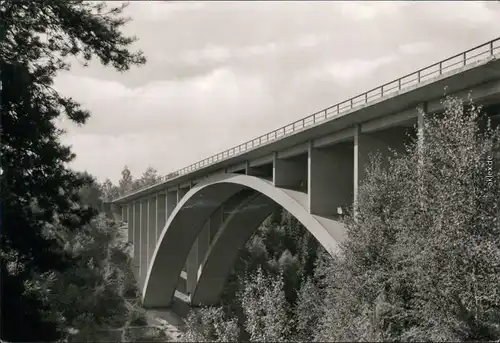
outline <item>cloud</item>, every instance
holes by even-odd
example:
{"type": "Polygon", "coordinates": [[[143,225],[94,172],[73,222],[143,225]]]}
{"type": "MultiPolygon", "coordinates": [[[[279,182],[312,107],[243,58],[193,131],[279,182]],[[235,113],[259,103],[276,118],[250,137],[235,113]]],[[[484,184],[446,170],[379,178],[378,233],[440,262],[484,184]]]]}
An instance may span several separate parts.
{"type": "Polygon", "coordinates": [[[421,53],[427,51],[432,47],[432,43],[427,41],[416,41],[418,42],[407,43],[400,45],[398,49],[401,53],[406,54],[416,54],[421,53]]]}
{"type": "Polygon", "coordinates": [[[140,175],[149,164],[165,174],[293,121],[328,106],[500,35],[499,25],[500,7],[484,2],[202,2],[144,2],[132,2],[126,11],[134,19],[124,30],[140,38],[135,47],[143,50],[149,59],[149,64],[120,75],[94,62],[86,69],[75,64],[71,72],[62,73],[56,80],[55,86],[62,92],[75,98],[93,112],[87,125],[78,128],[63,120],[58,124],[68,130],[63,140],[73,146],[78,158],[71,165],[77,169],[86,169],[102,180],[107,177],[116,181],[124,164],[128,164],[135,175],[140,175]]]}
{"type": "Polygon", "coordinates": [[[394,54],[387,55],[377,58],[367,60],[355,59],[342,62],[333,62],[326,66],[325,71],[334,78],[343,82],[354,82],[361,77],[370,75],[377,67],[388,64],[397,60],[398,56],[394,54]]]}
{"type": "Polygon", "coordinates": [[[400,2],[376,1],[371,2],[351,1],[340,1],[339,3],[341,14],[350,19],[357,20],[365,20],[374,19],[382,15],[383,16],[392,15],[398,11],[402,6],[405,6],[405,4],[400,2]]]}
{"type": "Polygon", "coordinates": [[[133,1],[129,3],[126,13],[129,13],[133,15],[134,20],[154,22],[161,21],[176,15],[182,15],[190,12],[202,10],[205,4],[198,2],[187,1],[183,2],[159,1],[133,2],[133,1]]]}

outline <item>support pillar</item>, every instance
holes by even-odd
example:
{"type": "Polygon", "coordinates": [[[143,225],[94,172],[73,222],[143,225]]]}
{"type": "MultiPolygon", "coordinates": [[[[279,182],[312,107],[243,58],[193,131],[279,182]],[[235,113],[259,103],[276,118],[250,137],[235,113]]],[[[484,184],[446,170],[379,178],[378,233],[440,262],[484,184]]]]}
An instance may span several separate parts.
{"type": "Polygon", "coordinates": [[[122,217],[121,206],[117,204],[113,203],[110,204],[111,215],[111,219],[112,219],[117,222],[122,220],[122,217]]]}
{"type": "Polygon", "coordinates": [[[178,187],[177,192],[177,202],[178,204],[181,200],[189,190],[186,188],[182,188],[178,187]]]}
{"type": "Polygon", "coordinates": [[[148,244],[147,238],[148,232],[148,198],[140,200],[140,262],[140,269],[139,273],[140,277],[140,289],[144,284],[145,278],[147,271],[147,260],[148,254],[147,256],[148,244]]]}
{"type": "Polygon", "coordinates": [[[401,153],[405,151],[404,144],[408,141],[409,137],[407,135],[408,129],[403,127],[397,127],[380,131],[379,132],[367,133],[361,132],[361,126],[357,125],[355,130],[354,141],[354,203],[356,204],[358,200],[359,187],[363,182],[366,177],[366,169],[370,163],[370,157],[379,152],[382,156],[382,162],[383,166],[387,166],[388,161],[387,157],[392,155],[390,149],[394,150],[401,153]]]}
{"type": "Polygon", "coordinates": [[[372,138],[369,134],[365,134],[361,132],[361,125],[356,125],[354,139],[354,188],[353,186],[354,196],[353,196],[355,212],[358,199],[359,188],[366,176],[365,168],[369,165],[370,159],[370,154],[376,153],[378,151],[382,148],[386,149],[388,147],[384,144],[383,148],[380,143],[380,142],[372,138]]]}
{"type": "Polygon", "coordinates": [[[221,205],[212,215],[210,219],[209,234],[209,244],[211,244],[215,238],[221,226],[222,226],[224,209],[224,205],[221,205]]]}
{"type": "Polygon", "coordinates": [[[127,220],[126,209],[127,211],[126,205],[121,205],[121,220],[122,222],[126,222],[127,220]]]}
{"type": "Polygon", "coordinates": [[[418,106],[417,117],[417,131],[418,139],[417,137],[419,156],[419,163],[423,165],[423,160],[422,153],[424,142],[424,127],[425,115],[427,111],[427,103],[424,103],[418,106]]]}
{"type": "MultiPolygon", "coordinates": [[[[425,116],[427,112],[427,104],[426,102],[418,106],[417,117],[417,127],[418,161],[418,176],[420,184],[420,193],[422,197],[424,192],[424,183],[422,179],[424,160],[423,151],[425,138],[425,134],[424,130],[425,126],[425,116]]],[[[424,208],[423,196],[419,202],[422,209],[424,208]]]]}
{"type": "Polygon", "coordinates": [[[146,273],[149,268],[150,262],[156,246],[156,232],[157,206],[156,202],[157,200],[156,196],[148,198],[148,222],[147,231],[147,254],[146,269],[146,273]]]}
{"type": "Polygon", "coordinates": [[[167,190],[166,197],[166,214],[167,222],[170,217],[177,204],[177,192],[168,192],[167,190]]]}
{"type": "Polygon", "coordinates": [[[156,195],[156,234],[155,245],[156,245],[158,241],[162,231],[164,229],[166,222],[166,218],[167,206],[166,201],[167,201],[166,197],[167,197],[166,193],[161,193],[156,195]]]}
{"type": "Polygon", "coordinates": [[[134,205],[133,203],[129,203],[127,206],[127,213],[128,217],[127,221],[128,229],[128,242],[133,243],[134,233],[134,205]]]}
{"type": "Polygon", "coordinates": [[[134,231],[133,245],[134,249],[133,266],[133,270],[137,281],[139,281],[140,259],[140,249],[141,223],[140,210],[141,206],[139,201],[135,201],[133,206],[134,208],[134,227],[133,231],[134,231]]]}
{"type": "Polygon", "coordinates": [[[202,230],[198,236],[197,240],[198,248],[198,259],[197,268],[196,283],[202,270],[202,265],[204,261],[210,245],[210,225],[211,219],[209,218],[205,223],[202,230]]]}
{"type": "Polygon", "coordinates": [[[186,262],[187,280],[186,288],[188,297],[193,291],[195,287],[197,279],[198,271],[198,239],[196,239],[193,244],[190,251],[186,262]]]}
{"type": "Polygon", "coordinates": [[[353,179],[353,150],[351,142],[337,144],[332,147],[326,148],[313,148],[311,141],[308,150],[308,186],[309,208],[310,213],[322,216],[333,216],[345,213],[345,209],[351,207],[353,202],[353,189],[352,185],[353,179]]]}

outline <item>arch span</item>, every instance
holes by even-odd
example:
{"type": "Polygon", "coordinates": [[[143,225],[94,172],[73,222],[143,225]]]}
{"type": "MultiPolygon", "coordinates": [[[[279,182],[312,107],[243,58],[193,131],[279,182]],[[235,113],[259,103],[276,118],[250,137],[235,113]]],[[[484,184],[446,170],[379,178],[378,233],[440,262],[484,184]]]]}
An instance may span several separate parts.
{"type": "Polygon", "coordinates": [[[270,198],[262,194],[257,194],[248,198],[237,207],[222,225],[209,248],[201,267],[196,285],[191,298],[191,305],[214,305],[218,303],[226,281],[238,257],[240,250],[262,222],[272,214],[280,206],[270,198]],[[231,246],[231,250],[226,248],[231,246]]]}
{"type": "MultiPolygon", "coordinates": [[[[194,241],[202,229],[204,223],[218,207],[234,195],[244,189],[253,189],[260,195],[249,201],[260,201],[270,206],[274,203],[283,207],[302,223],[330,253],[335,253],[338,248],[338,243],[343,240],[345,230],[342,224],[334,220],[322,221],[308,212],[308,205],[307,194],[299,192],[277,188],[270,182],[256,177],[239,174],[221,174],[201,182],[191,189],[180,201],[169,218],[160,236],[148,270],[142,294],[143,307],[169,307],[184,263],[194,241]]],[[[237,250],[241,247],[231,243],[231,245],[222,247],[227,252],[228,248],[237,250]]],[[[229,232],[227,229],[220,233],[220,243],[229,232]]],[[[209,256],[215,252],[215,246],[209,250],[209,256]]],[[[208,267],[209,257],[205,262],[208,267]]]]}

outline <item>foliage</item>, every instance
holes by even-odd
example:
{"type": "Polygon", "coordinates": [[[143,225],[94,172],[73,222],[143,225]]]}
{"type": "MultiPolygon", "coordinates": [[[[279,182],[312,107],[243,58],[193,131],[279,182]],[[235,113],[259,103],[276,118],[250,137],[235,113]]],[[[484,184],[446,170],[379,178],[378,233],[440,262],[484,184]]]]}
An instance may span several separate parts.
{"type": "Polygon", "coordinates": [[[131,172],[128,167],[129,166],[125,166],[122,171],[121,173],[122,177],[119,181],[119,187],[118,185],[120,195],[123,195],[133,189],[133,178],[131,172]]]}
{"type": "Polygon", "coordinates": [[[275,277],[266,277],[260,267],[256,273],[252,275],[246,280],[243,291],[240,295],[241,303],[245,317],[245,330],[249,333],[251,341],[268,342],[284,342],[288,340],[290,336],[290,331],[289,322],[287,314],[288,310],[287,303],[283,289],[283,280],[281,276],[275,277]]]}
{"type": "Polygon", "coordinates": [[[102,191],[102,187],[98,184],[95,178],[87,172],[83,172],[81,175],[90,181],[86,184],[81,187],[78,192],[79,196],[79,202],[81,206],[87,206],[96,210],[96,211],[100,211],[101,209],[103,197],[102,191]]]}
{"type": "Polygon", "coordinates": [[[126,71],[133,65],[144,63],[145,59],[140,52],[135,53],[127,50],[136,38],[124,36],[119,30],[127,20],[120,16],[123,6],[110,9],[103,3],[76,1],[57,1],[47,2],[4,0],[0,6],[2,18],[0,32],[0,62],[2,90],[2,142],[0,149],[2,158],[1,193],[3,216],[1,239],[2,290],[9,295],[2,297],[2,311],[1,328],[1,338],[10,341],[51,341],[60,336],[56,328],[58,320],[41,316],[40,312],[47,312],[43,305],[44,291],[35,286],[37,278],[62,271],[72,265],[74,258],[63,251],[60,233],[64,231],[72,232],[89,222],[95,212],[91,208],[78,206],[78,188],[92,181],[66,168],[66,163],[75,158],[69,148],[60,144],[59,138],[62,133],[54,124],[61,113],[77,124],[84,124],[89,114],[72,99],[62,96],[51,87],[57,71],[69,69],[68,57],[73,56],[86,63],[95,55],[105,65],[111,65],[119,71],[126,71]],[[17,265],[15,269],[4,267],[12,264],[17,265]]]}
{"type": "Polygon", "coordinates": [[[481,110],[473,105],[465,105],[458,99],[448,96],[443,102],[445,110],[442,115],[426,117],[422,150],[415,143],[408,147],[408,154],[391,159],[388,169],[383,169],[380,157],[371,164],[365,184],[361,187],[357,220],[348,220],[348,238],[343,248],[344,258],[332,262],[326,277],[332,286],[327,289],[324,315],[317,340],[430,341],[500,340],[500,305],[498,295],[500,282],[499,177],[498,167],[489,170],[490,161],[499,157],[500,131],[492,129],[481,110]],[[489,171],[493,177],[486,176],[489,171]]]}
{"type": "Polygon", "coordinates": [[[152,185],[158,182],[159,180],[159,176],[156,169],[150,166],[147,167],[147,168],[140,178],[134,182],[134,186],[133,187],[134,189],[138,188],[152,185]]]}
{"type": "Polygon", "coordinates": [[[316,334],[323,311],[323,292],[315,283],[312,278],[304,281],[299,291],[297,302],[294,311],[296,322],[296,336],[298,341],[312,341],[316,334]]]}
{"type": "Polygon", "coordinates": [[[76,258],[76,262],[71,269],[64,272],[52,272],[49,277],[44,277],[37,281],[46,290],[44,300],[50,308],[52,316],[60,318],[61,331],[65,331],[63,338],[68,341],[87,341],[103,339],[104,331],[124,327],[128,323],[133,324],[135,314],[127,306],[124,298],[127,290],[130,286],[134,287],[135,283],[130,269],[129,244],[125,240],[122,230],[113,222],[106,219],[102,214],[79,232],[67,237],[64,249],[76,258]]]}
{"type": "Polygon", "coordinates": [[[103,202],[110,202],[114,199],[118,197],[120,194],[120,189],[112,183],[112,182],[108,177],[103,183],[101,186],[102,198],[103,202]]]}
{"type": "Polygon", "coordinates": [[[227,319],[221,307],[208,307],[206,308],[201,308],[196,311],[192,310],[188,315],[186,322],[185,333],[182,337],[182,342],[233,342],[238,341],[239,331],[236,318],[227,319]]]}

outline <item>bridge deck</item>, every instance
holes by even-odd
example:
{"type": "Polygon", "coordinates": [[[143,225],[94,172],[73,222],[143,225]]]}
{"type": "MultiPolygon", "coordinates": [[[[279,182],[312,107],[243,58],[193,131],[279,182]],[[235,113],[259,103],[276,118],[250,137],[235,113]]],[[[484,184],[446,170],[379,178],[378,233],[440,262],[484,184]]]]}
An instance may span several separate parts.
{"type": "MultiPolygon", "coordinates": [[[[338,132],[348,127],[402,111],[420,103],[442,98],[446,85],[448,94],[455,93],[479,85],[484,85],[483,92],[488,92],[491,87],[496,89],[498,85],[486,85],[488,81],[500,79],[500,67],[497,59],[500,52],[500,38],[498,38],[438,62],[329,107],[285,126],[195,163],[162,177],[157,184],[135,190],[114,200],[115,203],[121,203],[163,188],[174,186],[248,160],[264,156],[270,152],[292,147],[302,142],[324,136],[333,132],[338,132]]],[[[428,104],[428,112],[436,111],[440,105],[439,100],[428,104]]]]}

